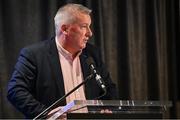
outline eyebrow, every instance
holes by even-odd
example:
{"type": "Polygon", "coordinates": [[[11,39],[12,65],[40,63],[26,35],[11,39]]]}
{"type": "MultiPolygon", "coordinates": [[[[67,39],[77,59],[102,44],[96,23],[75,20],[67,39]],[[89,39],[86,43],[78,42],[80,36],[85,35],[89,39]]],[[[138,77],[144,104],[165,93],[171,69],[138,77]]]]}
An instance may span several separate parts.
{"type": "Polygon", "coordinates": [[[84,23],[80,24],[83,25],[90,26],[88,23],[84,23]]]}

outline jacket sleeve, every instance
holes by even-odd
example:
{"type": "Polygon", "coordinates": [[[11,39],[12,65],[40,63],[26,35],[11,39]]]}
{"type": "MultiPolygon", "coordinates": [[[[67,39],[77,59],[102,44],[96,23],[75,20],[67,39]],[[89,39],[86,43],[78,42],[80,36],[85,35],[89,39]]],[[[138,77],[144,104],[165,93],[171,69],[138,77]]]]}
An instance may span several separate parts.
{"type": "Polygon", "coordinates": [[[10,80],[8,84],[8,90],[7,97],[10,102],[20,111],[28,118],[32,118],[39,114],[41,112],[47,107],[35,99],[33,90],[35,89],[35,82],[37,77],[36,73],[37,73],[36,61],[35,58],[32,53],[28,51],[29,50],[25,48],[21,50],[20,55],[16,64],[15,67],[14,71],[10,80]]]}

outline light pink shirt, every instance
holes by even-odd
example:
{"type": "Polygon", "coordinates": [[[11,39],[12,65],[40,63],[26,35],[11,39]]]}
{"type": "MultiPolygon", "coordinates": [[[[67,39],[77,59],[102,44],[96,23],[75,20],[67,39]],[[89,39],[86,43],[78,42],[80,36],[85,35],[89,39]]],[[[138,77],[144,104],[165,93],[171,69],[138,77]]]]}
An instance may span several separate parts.
{"type": "MultiPolygon", "coordinates": [[[[71,90],[74,88],[83,81],[83,76],[81,68],[80,60],[79,58],[80,52],[73,60],[72,54],[70,53],[62,47],[56,37],[56,43],[59,55],[60,63],[62,71],[64,81],[65,91],[66,94],[71,90]]],[[[68,103],[74,100],[83,100],[87,99],[85,97],[84,86],[82,86],[66,98],[66,102],[68,103]]]]}

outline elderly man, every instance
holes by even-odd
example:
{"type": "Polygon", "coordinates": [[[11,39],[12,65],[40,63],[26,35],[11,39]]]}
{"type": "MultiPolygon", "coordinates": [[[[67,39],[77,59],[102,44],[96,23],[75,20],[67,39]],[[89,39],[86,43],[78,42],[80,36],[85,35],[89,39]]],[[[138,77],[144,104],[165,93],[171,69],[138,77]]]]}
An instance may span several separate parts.
{"type": "MultiPolygon", "coordinates": [[[[56,36],[52,38],[24,48],[21,51],[13,73],[10,81],[8,85],[8,98],[11,103],[28,118],[33,118],[44,110],[83,81],[84,81],[87,76],[91,74],[89,67],[86,61],[87,57],[92,57],[94,61],[98,71],[101,75],[105,83],[107,92],[101,99],[113,99],[116,97],[116,93],[115,84],[111,80],[110,76],[103,63],[101,58],[100,53],[97,48],[87,42],[92,35],[92,32],[90,28],[91,22],[91,18],[90,16],[91,10],[79,4],[67,4],[60,8],[57,13],[54,19],[55,23],[56,36]]],[[[89,80],[86,84],[82,86],[70,95],[63,101],[55,107],[62,106],[71,101],[76,99],[83,100],[90,99],[94,99],[103,94],[103,90],[100,88],[95,80],[89,80]]]]}

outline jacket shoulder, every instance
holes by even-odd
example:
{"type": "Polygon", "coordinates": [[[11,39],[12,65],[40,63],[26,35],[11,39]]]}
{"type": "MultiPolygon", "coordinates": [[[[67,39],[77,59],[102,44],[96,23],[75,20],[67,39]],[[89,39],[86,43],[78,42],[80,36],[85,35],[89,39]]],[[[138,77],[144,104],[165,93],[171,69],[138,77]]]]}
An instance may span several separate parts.
{"type": "Polygon", "coordinates": [[[22,53],[26,51],[29,52],[37,54],[39,54],[37,53],[41,54],[45,52],[47,52],[47,51],[50,47],[50,43],[54,42],[53,41],[53,39],[47,39],[49,40],[40,41],[31,45],[26,46],[23,48],[22,48],[20,53],[22,53]]]}

